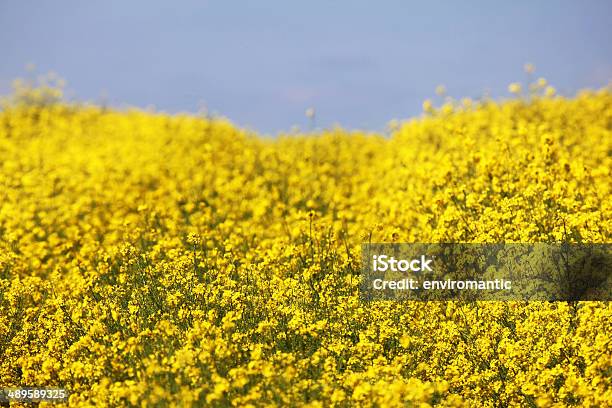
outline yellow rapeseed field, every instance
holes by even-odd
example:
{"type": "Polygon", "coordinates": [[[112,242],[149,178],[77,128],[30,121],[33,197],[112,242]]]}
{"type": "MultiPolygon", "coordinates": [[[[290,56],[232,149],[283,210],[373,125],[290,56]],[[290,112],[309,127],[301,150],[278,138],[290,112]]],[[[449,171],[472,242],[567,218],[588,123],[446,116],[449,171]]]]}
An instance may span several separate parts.
{"type": "Polygon", "coordinates": [[[550,88],[503,102],[463,100],[435,108],[429,101],[421,118],[395,124],[389,136],[336,129],[270,139],[239,129],[224,119],[115,109],[58,102],[53,89],[32,90],[19,94],[0,111],[0,386],[57,386],[69,389],[69,406],[433,406],[497,407],[514,406],[609,406],[612,396],[612,307],[609,302],[359,302],[360,245],[365,242],[611,242],[612,92],[608,89],[582,93],[572,98],[558,97],[550,88]]]}

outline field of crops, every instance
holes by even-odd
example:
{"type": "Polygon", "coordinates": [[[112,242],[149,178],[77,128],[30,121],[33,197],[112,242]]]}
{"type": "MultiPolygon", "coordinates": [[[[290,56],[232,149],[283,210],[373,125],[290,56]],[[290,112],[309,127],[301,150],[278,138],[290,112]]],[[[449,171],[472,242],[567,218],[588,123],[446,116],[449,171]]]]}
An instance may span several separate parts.
{"type": "Polygon", "coordinates": [[[545,95],[519,98],[500,103],[462,100],[436,108],[426,103],[424,117],[396,124],[389,135],[333,130],[267,139],[243,130],[222,119],[112,109],[47,101],[45,92],[13,101],[0,110],[0,386],[64,386],[70,391],[70,406],[365,406],[605,406],[612,401],[612,307],[609,302],[366,302],[359,301],[360,244],[364,242],[610,242],[612,231],[611,169],[612,161],[612,91],[606,89],[567,98],[545,95]]]}

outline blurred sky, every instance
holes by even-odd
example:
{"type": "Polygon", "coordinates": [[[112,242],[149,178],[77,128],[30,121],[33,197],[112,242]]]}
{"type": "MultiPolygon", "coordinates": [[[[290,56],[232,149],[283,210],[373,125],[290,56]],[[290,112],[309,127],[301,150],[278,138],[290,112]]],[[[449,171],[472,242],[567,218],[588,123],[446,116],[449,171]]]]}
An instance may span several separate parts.
{"type": "Polygon", "coordinates": [[[14,78],[26,75],[25,65],[34,62],[39,73],[55,71],[68,81],[68,89],[80,100],[108,101],[113,106],[154,106],[161,111],[197,111],[203,105],[241,125],[270,134],[293,126],[309,127],[303,111],[313,105],[317,111],[317,127],[328,126],[337,123],[349,128],[383,129],[390,119],[419,115],[424,98],[433,97],[436,85],[445,84],[451,97],[480,97],[487,90],[494,96],[504,96],[509,82],[524,80],[523,64],[530,61],[536,65],[536,76],[545,76],[561,93],[572,94],[580,88],[605,86],[612,78],[612,1],[482,1],[456,2],[420,1],[241,1],[58,1],[0,0],[0,92],[7,93],[14,78]]]}

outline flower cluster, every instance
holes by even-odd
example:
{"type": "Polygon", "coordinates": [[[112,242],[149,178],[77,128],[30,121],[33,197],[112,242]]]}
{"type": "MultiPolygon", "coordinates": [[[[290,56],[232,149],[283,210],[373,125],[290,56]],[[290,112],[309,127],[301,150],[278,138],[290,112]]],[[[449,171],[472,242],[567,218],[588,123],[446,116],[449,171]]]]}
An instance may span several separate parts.
{"type": "Polygon", "coordinates": [[[465,101],[436,108],[429,103],[425,117],[397,124],[391,137],[334,129],[315,135],[287,135],[272,140],[238,129],[225,120],[56,103],[10,104],[0,112],[0,382],[2,386],[62,386],[68,388],[70,406],[423,406],[604,406],[612,400],[612,305],[606,302],[431,302],[359,302],[360,243],[370,242],[609,242],[612,229],[611,170],[612,160],[612,92],[603,90],[566,99],[547,90],[546,95],[501,103],[465,101]]]}

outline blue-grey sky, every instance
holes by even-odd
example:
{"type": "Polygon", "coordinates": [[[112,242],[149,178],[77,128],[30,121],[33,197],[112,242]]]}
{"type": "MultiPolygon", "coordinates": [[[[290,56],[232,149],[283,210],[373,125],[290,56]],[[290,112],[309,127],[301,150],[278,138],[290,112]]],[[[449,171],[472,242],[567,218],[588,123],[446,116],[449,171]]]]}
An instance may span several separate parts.
{"type": "Polygon", "coordinates": [[[537,76],[544,76],[563,93],[570,94],[581,88],[605,86],[612,78],[612,2],[608,1],[365,1],[312,0],[308,1],[194,1],[57,1],[0,0],[0,91],[7,92],[13,79],[25,75],[25,64],[35,63],[40,74],[53,70],[68,81],[68,89],[78,100],[105,100],[113,106],[155,106],[159,111],[196,111],[205,104],[208,110],[227,117],[239,125],[269,133],[289,129],[293,124],[306,128],[305,108],[316,107],[318,127],[338,124],[350,128],[381,129],[393,118],[401,119],[420,114],[423,100],[433,96],[436,85],[445,84],[451,97],[478,97],[488,90],[492,95],[503,96],[510,82],[524,80],[523,63],[534,62],[537,76]]]}

